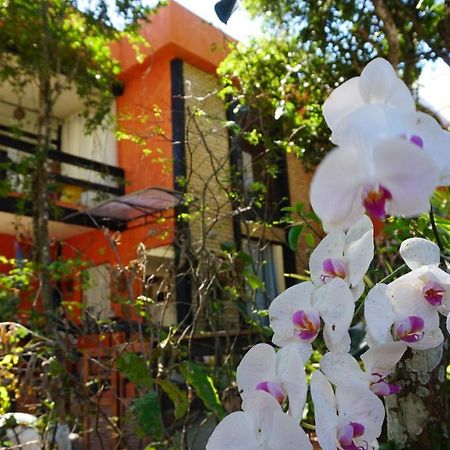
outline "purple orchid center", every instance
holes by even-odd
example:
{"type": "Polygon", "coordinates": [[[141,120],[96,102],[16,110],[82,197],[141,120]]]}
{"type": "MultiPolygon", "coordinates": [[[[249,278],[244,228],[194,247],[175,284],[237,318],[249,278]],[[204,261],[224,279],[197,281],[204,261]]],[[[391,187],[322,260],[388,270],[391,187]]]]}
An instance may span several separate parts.
{"type": "Polygon", "coordinates": [[[384,219],[386,216],[386,202],[392,199],[392,195],[389,190],[382,186],[378,185],[370,188],[365,191],[363,195],[363,204],[369,216],[379,219],[384,219]]]}
{"type": "Polygon", "coordinates": [[[399,339],[407,343],[414,343],[420,341],[424,336],[424,322],[422,318],[418,316],[410,316],[406,318],[395,322],[393,327],[394,331],[394,335],[399,339]]]}
{"type": "Polygon", "coordinates": [[[259,383],[258,383],[256,387],[257,390],[261,390],[266,392],[270,394],[281,404],[285,400],[286,396],[284,391],[279,383],[272,381],[263,381],[259,383]]]}
{"type": "Polygon", "coordinates": [[[388,383],[384,378],[380,378],[380,380],[370,385],[370,390],[374,393],[379,396],[387,396],[399,393],[401,389],[400,384],[398,383],[388,383]]]}
{"type": "Polygon", "coordinates": [[[292,316],[292,322],[296,329],[295,333],[298,338],[302,340],[309,341],[313,340],[319,332],[320,328],[320,317],[319,313],[313,310],[309,311],[299,310],[294,312],[292,316]]]}
{"type": "Polygon", "coordinates": [[[357,446],[354,441],[354,438],[361,437],[364,433],[365,428],[362,424],[355,422],[350,422],[345,425],[338,428],[337,433],[337,437],[340,447],[344,450],[358,450],[362,447],[357,446]]]}
{"type": "Polygon", "coordinates": [[[433,306],[441,306],[443,302],[445,293],[446,291],[444,287],[438,283],[433,281],[428,281],[430,282],[425,283],[422,290],[425,300],[433,306]]]}
{"type": "Polygon", "coordinates": [[[323,273],[320,277],[321,281],[325,283],[331,279],[338,278],[345,279],[347,275],[347,268],[345,263],[342,259],[334,258],[328,258],[323,261],[322,265],[323,273]]]}
{"type": "Polygon", "coordinates": [[[412,135],[409,140],[410,140],[410,142],[421,148],[423,148],[423,140],[420,136],[416,135],[412,135]]]}

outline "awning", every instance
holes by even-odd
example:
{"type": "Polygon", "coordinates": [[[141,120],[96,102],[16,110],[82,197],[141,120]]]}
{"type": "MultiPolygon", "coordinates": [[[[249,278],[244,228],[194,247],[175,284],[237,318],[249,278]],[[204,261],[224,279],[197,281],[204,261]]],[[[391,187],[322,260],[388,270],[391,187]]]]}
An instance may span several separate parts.
{"type": "Polygon", "coordinates": [[[159,217],[162,212],[169,210],[179,205],[182,200],[182,194],[178,192],[163,188],[157,187],[150,187],[143,190],[134,192],[129,194],[111,199],[91,208],[71,214],[65,217],[62,221],[72,221],[75,216],[83,215],[87,218],[89,218],[93,225],[104,225],[108,226],[113,225],[113,228],[122,228],[132,221],[149,217],[147,216],[159,217]]]}

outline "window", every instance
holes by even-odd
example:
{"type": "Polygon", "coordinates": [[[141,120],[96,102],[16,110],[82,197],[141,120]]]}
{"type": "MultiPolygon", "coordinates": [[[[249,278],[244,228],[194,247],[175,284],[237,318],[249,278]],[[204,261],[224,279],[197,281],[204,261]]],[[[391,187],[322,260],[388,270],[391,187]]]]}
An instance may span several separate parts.
{"type": "Polygon", "coordinates": [[[85,270],[88,287],[83,290],[83,301],[86,308],[86,312],[99,320],[108,320],[113,316],[113,312],[111,308],[111,284],[110,268],[108,264],[102,264],[85,270]]]}
{"type": "MultiPolygon", "coordinates": [[[[251,254],[258,277],[264,282],[264,289],[258,289],[256,293],[255,304],[256,309],[261,310],[268,309],[273,299],[286,289],[284,273],[283,249],[281,244],[271,243],[266,245],[261,249],[256,240],[248,240],[243,243],[244,252],[250,247],[251,254]]],[[[264,324],[268,324],[268,317],[261,321],[264,324]]]]}

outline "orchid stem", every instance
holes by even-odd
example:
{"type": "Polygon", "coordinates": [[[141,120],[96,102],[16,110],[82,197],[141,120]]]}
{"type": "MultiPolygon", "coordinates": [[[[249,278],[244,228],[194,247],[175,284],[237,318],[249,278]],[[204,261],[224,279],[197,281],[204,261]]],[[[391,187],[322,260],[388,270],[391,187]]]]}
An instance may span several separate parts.
{"type": "Polygon", "coordinates": [[[430,205],[430,210],[429,214],[430,222],[435,238],[436,242],[440,249],[441,253],[444,252],[444,247],[440,238],[435,219],[432,205],[430,205]]]}
{"type": "Polygon", "coordinates": [[[300,425],[306,429],[314,431],[316,430],[316,427],[315,426],[304,421],[302,421],[300,425]]]}

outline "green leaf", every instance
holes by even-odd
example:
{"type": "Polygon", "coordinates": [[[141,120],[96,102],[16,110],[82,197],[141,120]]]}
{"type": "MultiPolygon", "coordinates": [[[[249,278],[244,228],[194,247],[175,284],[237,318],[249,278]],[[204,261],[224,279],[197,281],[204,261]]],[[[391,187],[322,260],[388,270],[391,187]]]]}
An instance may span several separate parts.
{"type": "Polygon", "coordinates": [[[139,426],[140,430],[144,435],[153,437],[155,439],[160,439],[162,429],[161,422],[161,412],[158,394],[154,391],[152,391],[139,398],[132,401],[131,412],[139,426]]]}
{"type": "Polygon", "coordinates": [[[304,224],[294,225],[289,231],[288,238],[289,248],[290,246],[291,250],[296,251],[298,245],[298,241],[300,236],[304,230],[305,226],[304,224]]]}
{"type": "Polygon", "coordinates": [[[315,244],[315,242],[314,237],[312,233],[307,233],[305,236],[305,241],[309,248],[314,248],[315,244]]]}
{"type": "Polygon", "coordinates": [[[244,273],[245,279],[252,289],[259,289],[264,287],[263,283],[261,279],[256,275],[250,271],[245,269],[244,273]]]}
{"type": "Polygon", "coordinates": [[[179,389],[177,385],[170,381],[165,379],[156,379],[155,382],[160,386],[163,391],[167,394],[174,404],[175,408],[175,419],[179,419],[185,415],[187,411],[188,407],[188,398],[185,392],[179,389]]]}
{"type": "Polygon", "coordinates": [[[153,381],[151,376],[150,371],[145,361],[141,356],[134,353],[127,353],[129,352],[123,354],[117,359],[116,364],[117,369],[128,378],[131,382],[135,384],[139,387],[143,387],[151,389],[153,385],[153,381]]]}
{"type": "Polygon", "coordinates": [[[186,381],[195,391],[198,396],[203,402],[206,407],[220,418],[224,417],[225,413],[224,411],[211,377],[206,374],[200,366],[190,361],[186,361],[180,366],[180,370],[186,381]]]}

